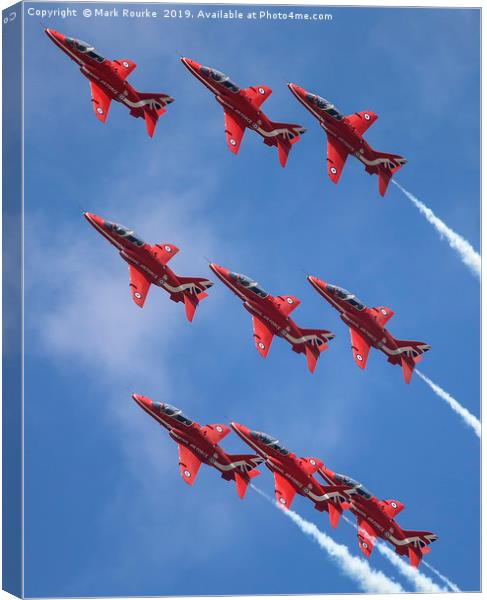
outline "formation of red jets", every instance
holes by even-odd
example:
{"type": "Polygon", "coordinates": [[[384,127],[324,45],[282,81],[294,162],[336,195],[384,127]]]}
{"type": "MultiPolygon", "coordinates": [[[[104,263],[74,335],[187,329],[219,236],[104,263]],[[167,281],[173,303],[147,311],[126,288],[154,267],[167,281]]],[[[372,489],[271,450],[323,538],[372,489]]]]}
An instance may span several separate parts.
{"type": "MultiPolygon", "coordinates": [[[[361,484],[346,476],[333,472],[318,458],[299,457],[282,446],[274,437],[237,423],[200,426],[175,407],[134,393],[133,398],[142,409],[162,425],[178,445],[180,472],[185,482],[192,486],[202,463],[215,467],[224,479],[235,481],[238,497],[243,498],[251,479],[260,474],[256,467],[263,462],[274,475],[276,501],[284,509],[290,508],[296,494],[309,498],[319,512],[328,512],[332,528],[336,527],[344,510],[349,510],[357,519],[359,548],[367,557],[371,554],[376,538],[382,538],[392,544],[398,554],[408,556],[411,565],[417,567],[437,536],[431,532],[403,530],[394,519],[405,506],[397,500],[379,500],[361,484]],[[227,454],[218,443],[232,430],[253,450],[253,454],[227,454]]],[[[131,295],[137,305],[143,308],[151,284],[163,288],[174,302],[184,303],[187,320],[192,321],[199,302],[207,297],[213,281],[201,276],[191,277],[178,275],[167,265],[180,249],[170,243],[150,245],[135,235],[132,230],[87,211],[84,216],[91,225],[116,248],[128,265],[131,295]]],[[[260,287],[255,280],[210,262],[209,268],[241,301],[251,316],[255,346],[261,356],[266,358],[275,335],[287,341],[294,352],[305,354],[309,371],[314,372],[318,358],[336,335],[326,329],[301,328],[290,316],[301,301],[292,295],[273,296],[260,287]]],[[[232,153],[238,154],[245,131],[251,129],[260,135],[266,145],[276,147],[281,166],[285,168],[291,148],[305,131],[302,125],[271,121],[260,107],[273,91],[264,85],[240,89],[227,75],[183,56],[180,61],[214,96],[223,109],[227,145],[232,153]]],[[[89,81],[94,112],[101,123],[106,121],[112,100],[125,104],[132,116],[144,118],[148,135],[153,136],[157,122],[173,99],[165,93],[143,93],[134,89],[126,80],[137,65],[129,59],[110,60],[100,56],[90,44],[46,28],[46,35],[80,67],[80,71],[89,81]]],[[[399,155],[376,152],[362,137],[378,116],[369,110],[344,117],[330,102],[290,82],[288,87],[297,100],[317,119],[327,135],[327,162],[329,179],[338,184],[348,154],[363,162],[366,172],[378,175],[380,196],[384,195],[392,175],[407,161],[399,155]]],[[[395,339],[384,326],[395,313],[385,306],[368,308],[349,291],[309,275],[308,282],[336,310],[349,329],[354,360],[361,369],[365,368],[371,346],[387,355],[388,363],[401,365],[406,383],[410,382],[415,365],[430,348],[427,343],[395,339]]]]}
{"type": "Polygon", "coordinates": [[[235,481],[238,495],[243,498],[250,480],[261,473],[255,468],[263,462],[274,475],[276,503],[285,510],[290,508],[296,494],[308,498],[319,512],[328,512],[331,526],[336,528],[344,510],[348,510],[357,518],[358,543],[362,552],[369,557],[373,549],[376,538],[380,538],[392,544],[397,554],[408,556],[411,565],[417,568],[424,554],[430,551],[429,544],[438,539],[435,534],[425,531],[405,530],[396,523],[395,518],[405,506],[397,500],[381,500],[371,494],[363,485],[347,476],[332,472],[320,459],[313,457],[300,457],[281,445],[277,439],[265,433],[252,430],[244,425],[233,422],[229,426],[256,454],[227,454],[218,443],[230,432],[230,428],[223,424],[200,425],[183,414],[181,410],[169,404],[156,402],[140,394],[133,394],[133,398],[141,408],[167,430],[170,436],[178,445],[179,465],[182,478],[188,485],[193,485],[200,467],[204,463],[217,469],[225,480],[235,481]],[[320,476],[321,480],[316,479],[315,474],[320,476]]]}
{"type": "MultiPolygon", "coordinates": [[[[85,212],[84,216],[97,231],[118,249],[121,257],[128,263],[130,287],[133,300],[139,307],[143,307],[151,284],[165,289],[169,293],[171,301],[184,303],[188,320],[192,322],[198,302],[207,297],[206,290],[214,284],[204,277],[184,277],[176,274],[166,265],[180,249],[169,243],[150,245],[125,226],[111,222],[91,213],[85,212]]],[[[290,317],[291,312],[300,305],[300,300],[294,296],[288,295],[273,296],[259,286],[257,282],[244,275],[233,272],[223,267],[210,262],[209,267],[222,282],[243,302],[243,307],[251,314],[255,346],[261,356],[266,358],[275,335],[290,343],[293,352],[305,354],[309,371],[313,374],[320,354],[328,348],[328,341],[336,336],[326,329],[302,328],[290,317]]],[[[341,318],[350,329],[352,350],[355,361],[361,369],[365,368],[370,348],[375,347],[387,355],[389,363],[401,365],[406,383],[410,382],[415,365],[432,346],[422,342],[395,339],[384,326],[395,313],[387,307],[368,308],[351,293],[344,289],[324,282],[313,276],[308,276],[308,281],[339,313],[341,318]]]]}
{"type": "MultiPolygon", "coordinates": [[[[181,61],[190,72],[195,77],[212,92],[224,111],[224,122],[227,145],[232,153],[237,155],[246,129],[251,129],[260,135],[266,145],[277,147],[280,164],[285,167],[291,148],[306,130],[300,125],[273,121],[261,110],[261,106],[273,91],[264,84],[241,89],[225,74],[213,68],[204,66],[189,58],[181,57],[181,61]]],[[[82,74],[89,79],[94,112],[97,118],[105,123],[112,100],[122,103],[129,109],[132,116],[145,118],[148,135],[152,138],[158,118],[166,112],[166,106],[174,100],[169,95],[162,93],[141,93],[134,88],[125,80],[136,67],[135,63],[128,59],[110,60],[100,56],[92,45],[46,27],[45,31],[49,38],[79,66],[82,74]]],[[[318,120],[328,137],[327,161],[329,177],[333,183],[338,183],[347,157],[351,154],[363,163],[367,172],[379,176],[379,195],[384,196],[391,177],[407,160],[399,155],[377,152],[364,140],[363,135],[378,117],[371,111],[365,111],[346,116],[342,115],[332,103],[315,94],[310,93],[292,82],[287,85],[293,94],[318,120]]]]}

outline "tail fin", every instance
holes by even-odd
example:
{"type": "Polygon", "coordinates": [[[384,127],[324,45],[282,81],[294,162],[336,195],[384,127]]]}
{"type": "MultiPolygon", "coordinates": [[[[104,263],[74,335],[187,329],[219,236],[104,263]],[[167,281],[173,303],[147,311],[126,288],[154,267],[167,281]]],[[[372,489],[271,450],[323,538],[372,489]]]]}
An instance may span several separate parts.
{"type": "Polygon", "coordinates": [[[238,472],[235,472],[235,479],[237,491],[239,498],[244,499],[247,489],[251,479],[261,474],[258,470],[253,470],[248,473],[246,477],[242,475],[238,472]]]}
{"type": "Polygon", "coordinates": [[[322,352],[328,348],[327,342],[336,336],[328,330],[316,329],[300,329],[301,337],[300,343],[293,346],[293,349],[298,352],[302,352],[304,347],[304,351],[306,355],[309,370],[312,374],[316,368],[316,364],[320,354],[322,352]]]}
{"type": "Polygon", "coordinates": [[[330,502],[328,506],[329,517],[332,528],[336,528],[338,525],[340,519],[343,512],[342,506],[336,503],[330,502]]]}
{"type": "Polygon", "coordinates": [[[188,321],[192,322],[198,303],[209,295],[204,291],[213,285],[213,282],[205,278],[189,277],[178,277],[179,285],[175,288],[170,297],[173,301],[178,302],[183,301],[185,305],[186,315],[188,321]]]}
{"type": "Polygon", "coordinates": [[[388,360],[396,364],[400,361],[396,358],[399,357],[403,371],[405,383],[409,384],[411,380],[414,369],[417,363],[421,360],[424,353],[431,349],[431,346],[423,342],[404,340],[395,340],[397,346],[396,355],[388,360]]]}
{"type": "Polygon", "coordinates": [[[277,145],[278,149],[279,161],[283,169],[286,165],[288,156],[292,146],[293,145],[300,140],[300,136],[307,130],[300,125],[285,123],[273,122],[272,124],[274,133],[274,137],[268,138],[264,138],[264,142],[270,145],[277,145]]]}
{"type": "Polygon", "coordinates": [[[166,111],[165,107],[173,101],[173,98],[163,93],[148,93],[138,92],[138,94],[140,101],[136,103],[137,105],[131,112],[132,115],[137,117],[144,116],[147,132],[150,137],[152,137],[158,120],[166,111]]]}
{"type": "Polygon", "coordinates": [[[404,157],[394,154],[373,151],[373,155],[372,164],[365,169],[370,173],[376,173],[379,178],[379,192],[381,196],[385,195],[388,186],[392,175],[398,171],[407,161],[404,157]]]}
{"type": "Polygon", "coordinates": [[[423,531],[403,530],[404,535],[406,536],[405,545],[396,546],[396,552],[399,554],[406,554],[406,548],[410,563],[411,567],[418,567],[423,556],[432,550],[427,546],[438,539],[437,535],[431,532],[423,531]]]}
{"type": "Polygon", "coordinates": [[[262,458],[256,455],[248,454],[229,454],[228,457],[232,463],[233,469],[222,474],[222,477],[235,480],[238,495],[242,500],[244,497],[250,480],[256,477],[261,473],[255,468],[264,461],[262,458]]]}

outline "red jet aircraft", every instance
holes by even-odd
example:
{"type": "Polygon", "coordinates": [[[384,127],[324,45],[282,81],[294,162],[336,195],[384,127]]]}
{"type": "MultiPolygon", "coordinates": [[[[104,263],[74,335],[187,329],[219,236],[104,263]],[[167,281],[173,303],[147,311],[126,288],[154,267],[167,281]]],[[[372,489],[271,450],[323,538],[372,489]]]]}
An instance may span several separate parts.
{"type": "Polygon", "coordinates": [[[175,245],[167,243],[157,244],[152,246],[135,236],[134,232],[123,226],[106,220],[94,214],[85,212],[84,216],[95,229],[119,250],[121,256],[129,265],[130,288],[133,300],[139,307],[143,307],[151,284],[161,287],[167,291],[174,302],[184,302],[187,319],[192,322],[198,302],[208,296],[205,290],[211,287],[213,283],[207,279],[194,277],[182,277],[177,275],[166,265],[179,250],[175,245]]]}
{"type": "Polygon", "coordinates": [[[112,99],[120,102],[130,109],[130,114],[135,117],[144,117],[148,135],[152,138],[158,118],[166,112],[165,106],[174,101],[169,95],[162,93],[143,93],[136,90],[125,80],[136,67],[135,63],[129,59],[111,60],[107,59],[97,54],[93,46],[80,40],[68,37],[52,29],[45,28],[45,32],[52,41],[75,62],[80,66],[81,73],[89,79],[93,106],[96,116],[101,122],[105,123],[112,99]]]}
{"type": "Polygon", "coordinates": [[[215,96],[216,100],[222,105],[224,112],[226,139],[230,151],[237,155],[246,128],[252,129],[262,136],[266,145],[271,146],[277,146],[281,166],[285,167],[291,146],[299,140],[305,129],[299,125],[294,124],[273,122],[259,109],[264,101],[271,95],[272,91],[269,87],[262,85],[242,89],[238,87],[230,80],[228,76],[212,68],[206,67],[188,58],[182,57],[181,61],[195,77],[201,81],[215,96]]]}
{"type": "Polygon", "coordinates": [[[133,398],[141,408],[168,430],[170,436],[178,445],[180,471],[184,481],[189,485],[193,485],[202,462],[219,470],[223,479],[235,481],[239,497],[243,499],[250,480],[261,473],[255,468],[264,461],[256,455],[237,455],[227,454],[218,444],[231,430],[224,424],[215,424],[202,426],[186,417],[181,410],[166,403],[155,402],[142,395],[133,394],[133,398]]]}
{"type": "Polygon", "coordinates": [[[245,442],[263,458],[267,467],[273,472],[275,481],[275,493],[276,501],[282,508],[290,509],[296,493],[309,498],[320,512],[325,511],[329,512],[332,525],[334,526],[334,515],[340,510],[340,505],[348,500],[347,492],[353,493],[353,486],[345,485],[338,485],[324,486],[313,476],[323,465],[322,461],[312,457],[300,458],[279,444],[278,440],[268,434],[251,430],[247,427],[237,423],[231,422],[231,427],[238,435],[245,442]]]}
{"type": "Polygon", "coordinates": [[[341,115],[332,103],[314,94],[310,93],[293,83],[289,83],[288,87],[297,99],[317,118],[321,126],[326,132],[328,140],[327,159],[329,176],[333,183],[338,183],[346,160],[349,154],[356,156],[365,166],[365,170],[370,174],[377,174],[379,178],[379,194],[384,196],[391,177],[397,171],[408,161],[404,158],[398,155],[374,151],[369,144],[364,140],[363,135],[372,124],[377,120],[378,116],[370,111],[364,111],[347,116],[341,115]]]}
{"type": "Polygon", "coordinates": [[[403,510],[404,505],[397,500],[380,500],[372,495],[363,485],[346,476],[338,474],[325,467],[321,466],[318,472],[329,485],[346,486],[353,489],[351,493],[344,492],[351,495],[348,501],[342,504],[339,510],[338,519],[343,509],[349,509],[357,518],[358,537],[359,547],[368,558],[373,550],[375,539],[378,537],[390,542],[395,548],[396,553],[400,555],[408,555],[411,566],[418,567],[423,555],[430,552],[429,544],[438,539],[438,535],[425,531],[404,530],[393,519],[403,510]]]}
{"type": "Polygon", "coordinates": [[[315,369],[317,360],[322,352],[328,348],[327,341],[336,337],[331,331],[318,329],[302,329],[288,316],[301,302],[294,296],[282,296],[274,297],[260,288],[256,282],[243,275],[232,272],[223,267],[210,263],[210,267],[220,280],[236,294],[243,302],[244,308],[252,315],[254,340],[260,356],[267,357],[274,335],[284,338],[291,344],[293,351],[306,354],[308,368],[312,374],[315,369]]]}
{"type": "Polygon", "coordinates": [[[385,325],[394,314],[389,308],[382,306],[371,308],[366,307],[350,292],[337,286],[328,284],[313,276],[308,276],[308,280],[323,298],[327,300],[340,314],[340,318],[350,327],[352,353],[356,363],[361,369],[365,368],[371,346],[380,350],[388,357],[388,362],[402,365],[405,382],[409,384],[416,364],[422,359],[422,354],[431,349],[430,345],[422,342],[396,339],[385,329],[385,325]]]}

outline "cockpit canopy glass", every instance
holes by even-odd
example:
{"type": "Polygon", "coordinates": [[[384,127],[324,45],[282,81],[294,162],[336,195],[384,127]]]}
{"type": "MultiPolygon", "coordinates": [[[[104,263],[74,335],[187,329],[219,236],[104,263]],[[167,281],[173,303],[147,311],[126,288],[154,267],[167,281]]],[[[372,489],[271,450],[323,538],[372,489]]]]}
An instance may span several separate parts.
{"type": "Polygon", "coordinates": [[[143,240],[135,236],[133,231],[125,227],[125,226],[107,221],[105,221],[105,226],[111,231],[117,235],[124,238],[131,243],[141,248],[145,243],[143,240]]]}
{"type": "Polygon", "coordinates": [[[327,283],[327,289],[340,299],[345,301],[355,308],[360,311],[364,310],[365,305],[358,300],[355,295],[345,289],[327,283]]]}
{"type": "Polygon", "coordinates": [[[229,276],[239,284],[247,288],[254,293],[262,298],[266,298],[269,294],[260,288],[259,288],[257,283],[249,278],[247,276],[231,272],[229,276]]]}
{"type": "Polygon", "coordinates": [[[178,408],[166,403],[163,404],[158,402],[157,407],[160,412],[177,420],[187,426],[193,425],[193,421],[188,418],[182,413],[181,409],[178,408]]]}
{"type": "Polygon", "coordinates": [[[308,94],[307,99],[312,102],[320,109],[324,111],[332,117],[337,120],[342,120],[344,117],[336,108],[332,103],[321,97],[314,94],[308,94]]]}
{"type": "Polygon", "coordinates": [[[280,445],[277,439],[263,432],[251,431],[251,435],[257,440],[262,443],[279,452],[284,455],[289,454],[289,450],[280,445]]]}
{"type": "Polygon", "coordinates": [[[237,93],[241,90],[237,85],[232,82],[228,76],[218,70],[207,67],[202,67],[200,69],[203,75],[210,76],[215,82],[219,83],[228,89],[233,93],[237,93]]]}
{"type": "Polygon", "coordinates": [[[335,478],[338,484],[348,485],[355,488],[355,492],[366,499],[370,499],[372,496],[371,492],[368,490],[360,483],[347,476],[335,473],[335,478]]]}
{"type": "Polygon", "coordinates": [[[95,48],[91,45],[81,40],[66,37],[66,42],[74,47],[77,51],[81,53],[86,54],[98,62],[102,63],[105,59],[101,56],[95,53],[95,48]]]}

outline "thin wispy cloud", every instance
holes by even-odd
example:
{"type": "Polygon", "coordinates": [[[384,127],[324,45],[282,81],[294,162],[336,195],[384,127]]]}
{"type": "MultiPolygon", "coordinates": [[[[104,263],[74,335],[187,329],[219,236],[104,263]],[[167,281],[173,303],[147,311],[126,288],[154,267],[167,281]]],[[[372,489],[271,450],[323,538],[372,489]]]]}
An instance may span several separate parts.
{"type": "Polygon", "coordinates": [[[266,494],[254,485],[250,486],[260,495],[272,504],[286,516],[292,520],[305,535],[316,541],[321,549],[325,551],[330,558],[335,561],[345,575],[351,578],[359,587],[363,591],[369,593],[396,593],[405,591],[400,585],[388,577],[382,572],[371,568],[368,563],[364,560],[351,554],[346,546],[339,544],[326,534],[318,529],[316,525],[304,519],[294,511],[290,510],[284,510],[277,504],[266,494]]]}
{"type": "Polygon", "coordinates": [[[392,181],[405,195],[436,230],[442,239],[445,238],[452,249],[458,253],[463,263],[468,267],[470,271],[480,279],[481,271],[481,259],[480,255],[467,240],[458,234],[445,224],[440,218],[436,216],[432,210],[411,193],[404,188],[396,181],[393,178],[392,181]]]}
{"type": "Polygon", "coordinates": [[[473,415],[454,398],[420,371],[416,369],[415,372],[435,393],[437,395],[446,402],[455,413],[459,415],[466,424],[473,429],[476,435],[480,438],[481,436],[481,424],[478,418],[473,415]]]}

